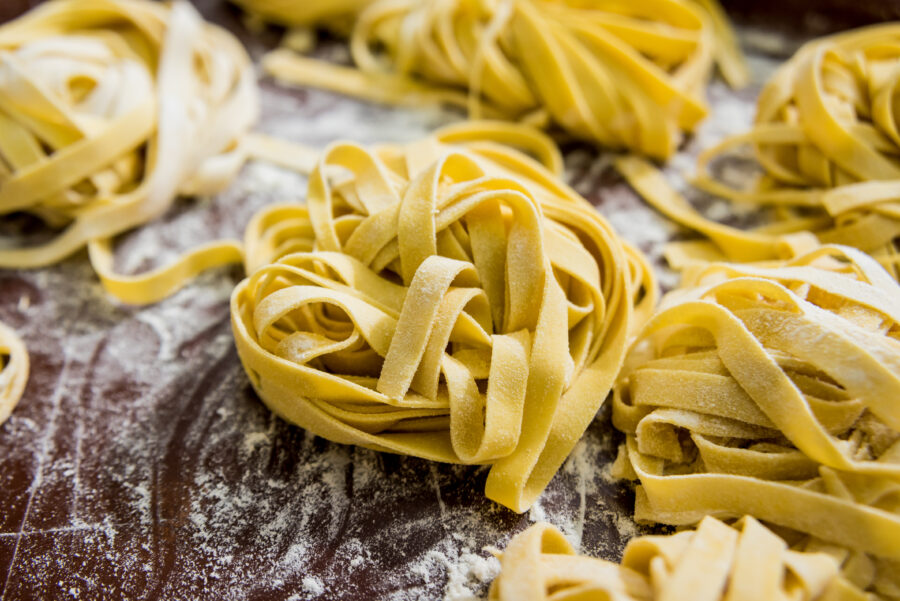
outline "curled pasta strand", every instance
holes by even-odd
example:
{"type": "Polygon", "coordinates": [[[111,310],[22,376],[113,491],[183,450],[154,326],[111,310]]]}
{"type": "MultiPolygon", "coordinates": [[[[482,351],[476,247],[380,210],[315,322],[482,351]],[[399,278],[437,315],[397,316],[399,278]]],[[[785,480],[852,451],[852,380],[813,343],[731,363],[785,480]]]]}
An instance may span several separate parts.
{"type": "Polygon", "coordinates": [[[868,565],[880,591],[898,590],[896,565],[900,558],[900,300],[900,286],[870,256],[850,247],[824,246],[774,267],[718,263],[686,270],[683,285],[664,299],[659,312],[648,322],[633,345],[613,392],[613,424],[627,435],[614,471],[621,476],[639,480],[635,518],[677,525],[695,524],[708,514],[726,518],[750,515],[855,555],[868,565]]]}
{"type": "Polygon", "coordinates": [[[33,213],[61,232],[45,244],[0,250],[0,267],[33,267],[53,264],[87,245],[92,263],[107,290],[122,300],[139,303],[154,302],[176,290],[201,270],[242,260],[238,247],[231,241],[215,242],[189,253],[171,265],[140,276],[121,276],[113,271],[112,241],[116,236],[164,214],[177,194],[208,194],[226,187],[246,158],[242,138],[257,118],[258,102],[254,73],[244,49],[230,33],[207,23],[185,1],[168,5],[142,0],[63,0],[42,5],[0,29],[0,216],[21,210],[33,213]]]}
{"type": "Polygon", "coordinates": [[[561,465],[603,401],[624,356],[626,339],[657,298],[646,260],[620,240],[593,207],[556,177],[562,165],[553,142],[532,129],[511,124],[475,122],[444,128],[422,142],[370,150],[351,143],[337,143],[324,152],[311,177],[306,205],[278,205],[258,214],[248,228],[245,241],[248,278],[239,284],[232,297],[232,321],[239,355],[257,393],[279,415],[333,441],[447,462],[491,464],[485,493],[494,500],[521,513],[531,505],[561,465]]]}
{"type": "Polygon", "coordinates": [[[644,536],[629,541],[620,564],[597,558],[578,555],[559,530],[547,523],[538,523],[514,537],[500,557],[501,572],[492,584],[489,596],[490,601],[531,601],[573,599],[608,599],[612,601],[677,601],[688,596],[695,601],[750,601],[792,599],[807,601],[826,600],[861,601],[872,597],[864,592],[867,583],[859,584],[859,571],[853,560],[832,549],[803,544],[790,547],[779,536],[751,517],[747,516],[730,526],[712,517],[703,518],[696,530],[686,530],[670,535],[644,536]]]}
{"type": "MultiPolygon", "coordinates": [[[[501,118],[541,125],[554,124],[573,136],[611,147],[632,149],[648,156],[666,159],[673,154],[685,132],[689,132],[708,114],[703,91],[715,60],[732,83],[741,86],[747,79],[746,69],[723,11],[713,0],[690,2],[659,0],[639,3],[605,2],[590,4],[549,0],[502,0],[498,2],[397,0],[376,0],[360,4],[349,41],[356,69],[338,66],[303,57],[283,47],[263,59],[264,69],[275,77],[296,84],[318,86],[380,102],[415,105],[425,101],[444,103],[467,110],[472,118],[501,118]]],[[[282,4],[266,1],[244,0],[241,5],[276,20],[307,24],[333,14],[313,14],[305,7],[294,11],[282,4]]],[[[334,3],[335,12],[347,14],[347,3],[334,3]]],[[[328,10],[328,3],[316,3],[322,11],[328,10]]]]}
{"type": "Polygon", "coordinates": [[[668,253],[676,265],[717,258],[738,261],[784,258],[798,253],[791,246],[801,241],[801,250],[809,247],[809,241],[852,246],[873,255],[896,278],[900,278],[900,142],[896,111],[900,79],[899,24],[889,22],[811,41],[775,73],[759,95],[755,125],[749,132],[728,138],[699,155],[695,185],[706,192],[731,201],[771,208],[774,212],[774,224],[754,231],[743,231],[711,221],[691,208],[649,165],[631,158],[618,162],[619,169],[644,198],[669,217],[708,236],[710,244],[674,244],[668,253]],[[715,167],[721,162],[746,157],[746,147],[761,175],[742,186],[724,179],[715,167]]]}
{"type": "Polygon", "coordinates": [[[29,373],[29,356],[22,340],[6,324],[0,323],[0,426],[6,421],[24,393],[29,373]]]}

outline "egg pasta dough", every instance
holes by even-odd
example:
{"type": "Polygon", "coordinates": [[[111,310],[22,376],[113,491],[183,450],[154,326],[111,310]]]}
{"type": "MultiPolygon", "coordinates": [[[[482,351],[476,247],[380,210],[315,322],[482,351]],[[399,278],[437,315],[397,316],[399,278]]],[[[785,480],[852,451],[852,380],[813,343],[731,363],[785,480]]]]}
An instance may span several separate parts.
{"type": "Polygon", "coordinates": [[[311,176],[306,205],[282,205],[261,213],[247,229],[247,277],[232,296],[232,323],[240,357],[258,395],[280,416],[332,441],[446,462],[490,465],[486,496],[516,511],[526,511],[554,475],[602,404],[623,360],[626,338],[655,304],[655,283],[641,255],[624,244],[595,209],[557,178],[562,162],[552,141],[528,127],[476,122],[446,128],[418,143],[369,150],[352,143],[337,143],[325,151],[311,176]],[[538,161],[510,146],[528,150],[538,161]]]}

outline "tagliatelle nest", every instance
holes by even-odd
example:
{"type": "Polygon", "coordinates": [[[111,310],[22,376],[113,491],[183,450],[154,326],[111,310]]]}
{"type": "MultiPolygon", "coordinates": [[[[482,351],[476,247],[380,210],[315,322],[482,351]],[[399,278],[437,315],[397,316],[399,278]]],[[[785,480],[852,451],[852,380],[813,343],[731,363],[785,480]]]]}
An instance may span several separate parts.
{"type": "Polygon", "coordinates": [[[331,440],[446,462],[491,464],[486,495],[518,512],[527,509],[545,487],[594,416],[621,365],[628,331],[651,310],[654,299],[652,277],[637,253],[625,247],[603,218],[544,166],[500,142],[525,146],[556,170],[560,159],[551,141],[529,129],[508,125],[470,123],[445,129],[421,143],[370,151],[351,143],[338,143],[326,151],[310,179],[307,206],[279,206],[259,216],[247,231],[248,276],[232,296],[233,327],[240,357],[258,394],[280,416],[331,440]]]}
{"type": "MultiPolygon", "coordinates": [[[[685,132],[691,131],[707,114],[704,89],[716,60],[735,85],[743,84],[746,74],[736,43],[721,8],[713,1],[648,0],[644,2],[528,0],[454,0],[433,2],[420,0],[379,0],[368,3],[355,17],[350,43],[356,70],[305,58],[285,49],[269,54],[262,63],[269,73],[288,82],[318,86],[378,101],[414,105],[428,99],[467,108],[472,118],[499,118],[560,127],[574,137],[659,158],[672,157],[685,132]]],[[[291,10],[267,1],[245,0],[242,5],[284,19],[291,10]]],[[[307,8],[299,7],[298,16],[309,17],[307,8]]]]}
{"type": "Polygon", "coordinates": [[[719,263],[687,274],[683,287],[664,300],[662,310],[648,322],[631,351],[615,388],[612,422],[628,436],[617,465],[618,473],[639,480],[635,518],[679,525],[696,523],[705,515],[738,517],[746,514],[840,546],[869,559],[871,581],[878,590],[897,591],[900,554],[900,287],[873,259],[849,247],[823,247],[774,269],[719,263]]]}
{"type": "Polygon", "coordinates": [[[164,214],[177,194],[209,193],[225,187],[245,159],[240,141],[257,117],[257,92],[253,70],[243,47],[230,33],[204,22],[190,5],[181,1],[171,5],[143,0],[62,0],[47,3],[0,27],[0,216],[22,211],[37,215],[51,226],[66,228],[45,244],[0,250],[0,267],[37,267],[56,263],[87,244],[93,265],[111,293],[130,302],[150,302],[167,295],[192,273],[210,265],[240,261],[240,251],[233,243],[213,244],[191,254],[172,272],[162,271],[140,278],[118,276],[112,271],[111,238],[164,214]]]}
{"type": "Polygon", "coordinates": [[[860,601],[869,597],[854,584],[854,567],[844,562],[844,573],[839,572],[844,557],[828,548],[789,549],[783,540],[749,516],[730,526],[708,516],[695,530],[664,536],[644,536],[631,540],[626,547],[621,564],[577,554],[559,530],[547,523],[539,523],[513,538],[501,557],[501,573],[491,586],[490,601],[534,601],[576,599],[597,599],[621,601],[730,601],[757,601],[783,599],[803,601],[827,600],[860,601]]]}
{"type": "Polygon", "coordinates": [[[619,162],[620,169],[645,198],[669,217],[710,237],[712,244],[673,244],[669,254],[676,267],[696,259],[724,258],[738,262],[778,258],[785,250],[785,240],[804,232],[811,232],[820,243],[853,246],[875,257],[896,279],[900,278],[900,59],[900,25],[895,23],[872,26],[815,40],[802,47],[768,82],[758,98],[756,122],[749,132],[731,137],[701,154],[695,184],[707,192],[740,203],[772,209],[772,224],[746,232],[707,220],[676,195],[648,166],[631,159],[619,162]],[[758,175],[748,181],[738,182],[721,164],[742,157],[737,151],[749,147],[758,175]]]}
{"type": "Polygon", "coordinates": [[[29,358],[25,346],[21,340],[12,330],[0,322],[0,426],[4,423],[24,393],[29,373],[29,358]]]}

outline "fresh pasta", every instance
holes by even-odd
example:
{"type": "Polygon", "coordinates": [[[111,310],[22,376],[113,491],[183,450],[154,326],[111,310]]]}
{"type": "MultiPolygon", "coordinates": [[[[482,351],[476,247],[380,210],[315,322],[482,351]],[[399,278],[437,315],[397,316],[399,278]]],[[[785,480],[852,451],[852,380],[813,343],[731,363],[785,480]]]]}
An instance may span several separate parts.
{"type": "Polygon", "coordinates": [[[330,440],[445,462],[491,465],[486,486],[486,496],[516,511],[525,511],[550,481],[604,401],[621,364],[628,334],[653,309],[656,288],[642,255],[624,245],[597,211],[557,178],[562,163],[554,143],[533,129],[510,124],[473,122],[449,127],[418,143],[368,150],[352,143],[337,143],[324,152],[311,176],[306,205],[281,205],[260,213],[249,226],[246,239],[248,276],[232,295],[232,322],[239,356],[259,397],[280,416],[330,440]],[[533,159],[511,146],[522,148],[540,160],[533,159]]]}
{"type": "Polygon", "coordinates": [[[771,208],[774,214],[774,224],[755,231],[745,232],[710,221],[692,209],[643,163],[630,158],[619,163],[623,172],[647,200],[671,218],[710,237],[712,245],[676,245],[672,250],[685,259],[720,255],[739,262],[778,258],[785,237],[811,231],[821,243],[850,245],[871,254],[896,277],[900,278],[900,135],[897,124],[900,71],[900,24],[890,22],[811,41],[775,73],[759,96],[755,126],[748,132],[728,138],[700,155],[695,185],[708,192],[735,202],[771,208]],[[740,156],[738,150],[749,147],[760,174],[744,186],[726,179],[716,165],[740,156]]]}
{"type": "MultiPolygon", "coordinates": [[[[605,1],[589,3],[572,0],[500,0],[493,2],[462,0],[431,2],[420,0],[380,0],[365,2],[353,25],[349,46],[357,69],[328,64],[281,48],[262,61],[267,72],[284,81],[327,88],[381,102],[407,104],[436,101],[467,109],[471,118],[501,118],[560,127],[570,135],[609,147],[630,149],[654,158],[668,158],[675,152],[684,132],[690,132],[706,116],[705,87],[715,60],[729,80],[740,86],[746,79],[746,71],[725,15],[714,1],[653,0],[642,2],[605,1]]],[[[315,8],[290,8],[284,3],[245,0],[242,4],[261,13],[305,22],[330,7],[328,2],[315,3],[315,8]]],[[[349,3],[340,2],[333,5],[343,12],[349,3]]]]}
{"type": "Polygon", "coordinates": [[[664,299],[661,310],[648,322],[632,348],[613,392],[613,424],[627,435],[613,472],[637,480],[635,519],[678,525],[696,524],[703,516],[732,517],[747,515],[843,549],[868,571],[879,592],[900,592],[900,323],[900,287],[872,258],[850,247],[824,246],[774,268],[722,263],[686,271],[683,287],[664,299]]]}
{"type": "Polygon", "coordinates": [[[872,598],[860,586],[859,569],[839,551],[828,547],[802,546],[791,548],[776,534],[748,515],[731,526],[711,517],[704,518],[696,529],[665,535],[638,537],[627,544],[621,564],[577,554],[559,530],[549,524],[539,522],[513,538],[501,557],[501,572],[491,585],[489,601],[528,601],[590,599],[617,601],[677,601],[689,598],[693,601],[769,601],[793,599],[799,601],[861,601],[872,598]]]}
{"type": "Polygon", "coordinates": [[[257,119],[258,103],[255,76],[245,51],[231,33],[205,22],[187,2],[165,4],[143,0],[61,0],[41,5],[22,17],[0,27],[0,216],[23,211],[36,215],[52,227],[63,229],[47,243],[0,249],[0,267],[29,268],[53,264],[87,245],[92,263],[107,290],[125,302],[150,303],[171,293],[198,272],[213,266],[242,261],[239,245],[225,241],[210,243],[183,256],[176,264],[137,276],[119,276],[113,269],[112,242],[115,236],[164,214],[177,194],[208,194],[227,186],[244,160],[242,137],[257,119]]]}
{"type": "Polygon", "coordinates": [[[14,331],[0,321],[0,426],[6,421],[24,393],[29,373],[29,357],[25,345],[14,331]]]}

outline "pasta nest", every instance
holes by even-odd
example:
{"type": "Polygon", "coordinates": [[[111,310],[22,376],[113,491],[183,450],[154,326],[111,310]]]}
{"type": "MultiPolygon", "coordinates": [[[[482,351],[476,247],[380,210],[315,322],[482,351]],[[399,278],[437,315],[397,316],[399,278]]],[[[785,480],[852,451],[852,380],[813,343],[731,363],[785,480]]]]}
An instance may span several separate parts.
{"type": "Polygon", "coordinates": [[[627,434],[615,472],[638,480],[635,518],[677,525],[696,524],[703,516],[738,517],[746,514],[853,551],[868,566],[871,579],[886,590],[898,591],[900,548],[900,300],[900,286],[870,257],[850,247],[826,246],[774,268],[718,263],[685,275],[684,287],[663,300],[663,309],[648,322],[632,348],[613,395],[613,424],[627,434]]]}
{"type": "Polygon", "coordinates": [[[704,518],[698,528],[670,535],[644,536],[633,539],[627,544],[621,564],[577,554],[559,530],[549,524],[538,523],[514,537],[501,557],[501,573],[492,584],[489,597],[490,601],[534,601],[572,599],[608,599],[612,601],[676,601],[684,599],[687,591],[693,601],[751,601],[793,599],[798,601],[871,599],[852,580],[854,574],[845,567],[840,571],[842,557],[831,548],[810,546],[791,548],[776,534],[748,515],[731,526],[710,517],[704,518]]]}
{"type": "Polygon", "coordinates": [[[573,136],[610,147],[631,149],[662,160],[673,155],[685,131],[691,131],[708,113],[703,91],[716,58],[735,83],[743,83],[746,74],[725,16],[715,1],[685,2],[674,0],[584,2],[548,0],[446,0],[435,2],[416,0],[380,0],[369,3],[357,16],[349,41],[355,64],[366,77],[283,50],[268,55],[263,66],[276,77],[393,102],[418,102],[425,96],[468,109],[471,117],[503,118],[543,125],[552,123],[573,136]]]}
{"type": "MultiPolygon", "coordinates": [[[[699,155],[695,185],[707,192],[745,205],[769,208],[772,224],[747,233],[714,223],[656,188],[644,186],[642,194],[668,216],[709,236],[729,260],[744,261],[777,258],[782,240],[799,232],[812,232],[819,243],[850,245],[875,257],[896,279],[900,277],[900,102],[900,25],[895,23],[869,27],[815,40],[804,46],[771,77],[759,96],[755,124],[748,132],[728,138],[699,155]],[[740,176],[735,176],[734,164],[745,165],[740,176]],[[757,170],[753,178],[747,167],[757,170]]],[[[634,181],[638,172],[627,164],[625,172],[634,181]]]]}
{"type": "Polygon", "coordinates": [[[238,285],[232,297],[232,321],[239,354],[257,394],[280,416],[330,440],[445,462],[492,465],[486,487],[488,497],[519,512],[528,508],[556,472],[601,405],[622,362],[628,330],[652,308],[655,294],[651,273],[639,254],[625,246],[592,206],[557,179],[560,157],[551,140],[529,128],[504,124],[468,123],[447,128],[420,143],[371,151],[343,142],[328,148],[310,177],[307,205],[278,206],[258,216],[249,227],[246,241],[250,276],[238,285]],[[529,148],[552,170],[507,145],[529,148]]]}
{"type": "Polygon", "coordinates": [[[14,408],[23,395],[28,378],[29,370],[29,357],[23,342],[6,324],[0,323],[0,426],[6,421],[14,408]]]}
{"type": "Polygon", "coordinates": [[[224,29],[205,23],[190,5],[182,1],[170,5],[142,0],[62,0],[39,6],[27,14],[0,27],[0,215],[29,211],[61,231],[47,243],[0,250],[0,267],[39,267],[57,262],[88,244],[92,261],[102,277],[113,277],[109,239],[164,213],[177,194],[211,193],[225,187],[242,164],[241,137],[257,119],[257,90],[251,64],[240,43],[224,29]]]}

